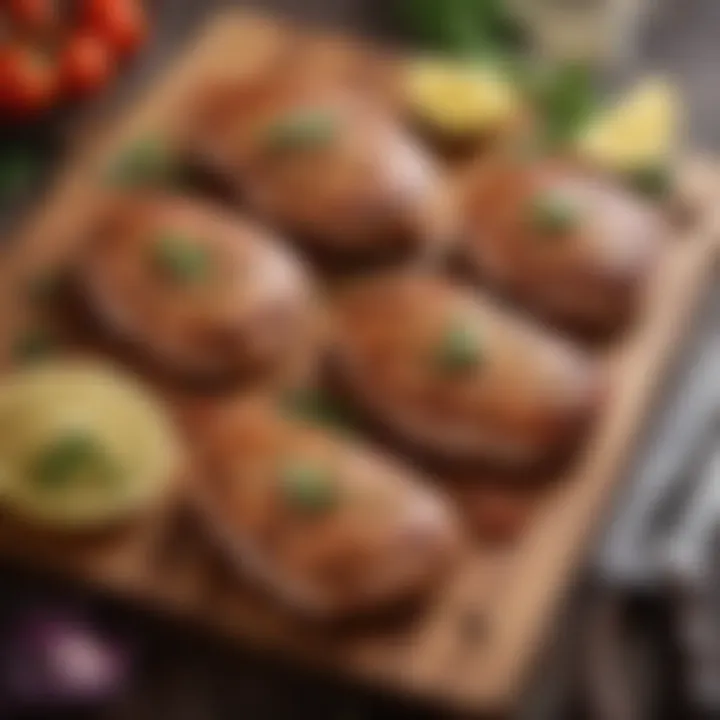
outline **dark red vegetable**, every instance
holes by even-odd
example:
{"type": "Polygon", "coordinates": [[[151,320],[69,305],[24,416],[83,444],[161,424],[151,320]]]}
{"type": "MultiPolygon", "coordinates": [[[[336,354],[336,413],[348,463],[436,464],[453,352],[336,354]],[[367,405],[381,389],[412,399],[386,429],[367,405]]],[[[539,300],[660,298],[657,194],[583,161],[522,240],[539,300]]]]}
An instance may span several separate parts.
{"type": "Polygon", "coordinates": [[[69,96],[77,96],[90,94],[104,88],[115,73],[115,60],[111,51],[104,39],[84,31],[73,35],[63,49],[60,61],[60,75],[63,89],[69,96]]]}
{"type": "Polygon", "coordinates": [[[148,33],[148,20],[142,3],[138,0],[85,0],[83,16],[84,26],[103,38],[119,55],[128,55],[137,50],[144,42],[148,33]]]}
{"type": "Polygon", "coordinates": [[[0,108],[7,113],[23,116],[34,115],[50,107],[58,96],[58,84],[57,71],[48,60],[32,48],[17,43],[0,47],[0,108]]]}

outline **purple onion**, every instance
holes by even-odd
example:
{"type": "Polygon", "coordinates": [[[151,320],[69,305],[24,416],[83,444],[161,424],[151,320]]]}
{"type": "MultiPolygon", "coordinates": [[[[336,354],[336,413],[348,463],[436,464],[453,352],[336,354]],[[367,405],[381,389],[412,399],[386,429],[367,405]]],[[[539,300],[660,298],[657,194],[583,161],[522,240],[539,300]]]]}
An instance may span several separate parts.
{"type": "Polygon", "coordinates": [[[2,679],[8,701],[21,706],[54,705],[85,705],[98,703],[114,696],[126,686],[130,673],[130,654],[126,645],[102,632],[80,613],[59,609],[44,609],[26,612],[13,625],[2,642],[2,679]]]}

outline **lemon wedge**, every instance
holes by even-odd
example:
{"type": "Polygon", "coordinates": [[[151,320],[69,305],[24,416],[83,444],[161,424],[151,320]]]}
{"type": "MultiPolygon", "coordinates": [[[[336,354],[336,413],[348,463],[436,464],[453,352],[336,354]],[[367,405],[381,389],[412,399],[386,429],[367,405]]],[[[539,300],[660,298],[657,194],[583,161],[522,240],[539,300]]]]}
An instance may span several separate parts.
{"type": "Polygon", "coordinates": [[[446,134],[463,136],[490,133],[503,129],[517,117],[520,111],[520,97],[511,83],[498,68],[487,65],[470,64],[434,59],[420,59],[410,63],[405,72],[405,93],[411,112],[420,120],[432,128],[446,134]]]}
{"type": "Polygon", "coordinates": [[[179,445],[169,421],[161,407],[144,389],[120,372],[100,364],[74,361],[54,361],[8,375],[0,385],[0,501],[13,512],[25,519],[56,527],[75,529],[99,526],[122,519],[156,501],[176,478],[179,467],[179,445]]]}
{"type": "Polygon", "coordinates": [[[680,103],[676,90],[671,83],[662,79],[651,79],[642,83],[614,108],[603,115],[582,134],[578,142],[578,152],[582,158],[605,170],[620,173],[631,173],[645,169],[666,165],[672,157],[678,139],[680,103]]]}

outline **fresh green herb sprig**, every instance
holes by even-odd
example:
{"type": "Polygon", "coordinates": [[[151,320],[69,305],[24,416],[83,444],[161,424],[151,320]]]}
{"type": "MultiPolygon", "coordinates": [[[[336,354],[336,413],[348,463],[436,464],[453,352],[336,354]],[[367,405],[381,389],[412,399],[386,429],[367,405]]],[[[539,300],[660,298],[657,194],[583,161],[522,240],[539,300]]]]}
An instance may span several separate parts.
{"type": "Polygon", "coordinates": [[[323,516],[335,508],[339,500],[336,480],[331,471],[325,467],[304,461],[299,461],[286,462],[280,470],[280,479],[283,495],[285,500],[291,508],[311,517],[323,516]]]}
{"type": "Polygon", "coordinates": [[[529,219],[534,230],[543,237],[550,238],[564,237],[578,226],[579,220],[579,209],[573,201],[561,192],[551,190],[540,194],[532,200],[529,210],[529,219]]]}
{"type": "Polygon", "coordinates": [[[115,482],[119,470],[99,442],[89,434],[82,432],[74,432],[59,438],[41,451],[33,463],[30,476],[37,487],[50,491],[56,490],[61,491],[78,482],[105,485],[115,482]]]}
{"type": "Polygon", "coordinates": [[[158,271],[174,283],[183,286],[203,284],[208,280],[212,270],[211,258],[207,248],[195,240],[178,233],[168,232],[159,237],[154,247],[152,259],[158,271]]]}
{"type": "Polygon", "coordinates": [[[551,149],[561,148],[574,140],[586,125],[597,110],[597,98],[592,70],[588,64],[568,61],[563,63],[558,63],[528,74],[525,79],[524,89],[532,104],[541,123],[542,142],[551,149]]]}
{"type": "Polygon", "coordinates": [[[452,322],[444,333],[435,352],[434,360],[439,371],[447,375],[460,375],[473,370],[481,364],[483,356],[478,336],[474,329],[458,322],[452,322]]]}
{"type": "Polygon", "coordinates": [[[525,95],[537,118],[540,145],[552,151],[567,145],[579,134],[596,109],[596,95],[591,68],[586,64],[578,62],[557,62],[547,66],[538,66],[536,59],[529,59],[522,53],[526,49],[526,39],[522,28],[504,0],[397,0],[402,24],[410,37],[434,51],[484,62],[491,62],[501,67],[504,73],[525,95]]]}
{"type": "Polygon", "coordinates": [[[434,50],[459,54],[491,54],[518,47],[522,41],[522,30],[502,0],[397,0],[397,8],[400,21],[411,38],[434,50]]]}
{"type": "Polygon", "coordinates": [[[266,149],[273,154],[280,154],[291,151],[314,149],[326,146],[335,137],[338,127],[337,121],[331,112],[320,109],[300,109],[276,120],[266,129],[264,140],[266,149]]]}

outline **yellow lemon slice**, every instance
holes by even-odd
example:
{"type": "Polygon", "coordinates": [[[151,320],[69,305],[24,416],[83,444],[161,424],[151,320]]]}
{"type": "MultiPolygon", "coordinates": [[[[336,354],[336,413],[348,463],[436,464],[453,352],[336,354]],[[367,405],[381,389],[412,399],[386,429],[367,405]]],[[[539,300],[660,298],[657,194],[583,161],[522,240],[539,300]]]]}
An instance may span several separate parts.
{"type": "Polygon", "coordinates": [[[581,157],[603,169],[621,173],[628,173],[646,168],[665,165],[672,155],[678,139],[680,104],[675,88],[667,81],[660,79],[652,79],[645,82],[638,87],[616,107],[603,115],[585,131],[579,140],[578,151],[581,157]]]}
{"type": "Polygon", "coordinates": [[[179,445],[169,421],[160,405],[131,379],[119,372],[100,364],[72,361],[58,361],[11,374],[0,385],[0,500],[11,510],[27,519],[49,525],[74,529],[101,525],[124,518],[158,500],[179,473],[179,445]]]}
{"type": "Polygon", "coordinates": [[[453,135],[481,134],[500,130],[514,120],[520,112],[520,99],[515,89],[499,69],[483,65],[473,65],[441,60],[423,59],[412,62],[407,66],[404,79],[406,96],[411,110],[419,119],[438,130],[453,135]]]}

